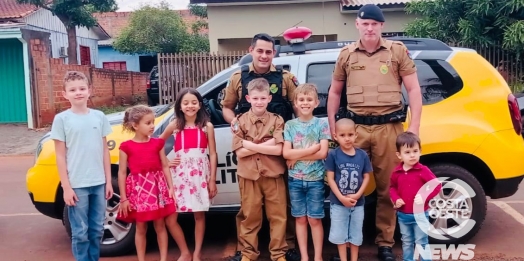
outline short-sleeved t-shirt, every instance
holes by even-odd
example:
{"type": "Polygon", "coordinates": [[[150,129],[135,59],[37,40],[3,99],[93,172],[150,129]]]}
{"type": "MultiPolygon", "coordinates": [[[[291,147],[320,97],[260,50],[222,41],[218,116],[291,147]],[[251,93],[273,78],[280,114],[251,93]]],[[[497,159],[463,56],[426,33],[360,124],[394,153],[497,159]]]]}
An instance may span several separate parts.
{"type": "Polygon", "coordinates": [[[51,132],[51,139],[65,142],[66,148],[66,161],[68,177],[72,188],[79,188],[100,185],[106,182],[103,162],[104,148],[103,138],[112,132],[109,122],[106,117],[101,111],[92,109],[86,114],[77,114],[68,109],[56,115],[53,121],[51,132]]]}
{"type": "MultiPolygon", "coordinates": [[[[325,162],[325,166],[326,170],[335,172],[335,181],[339,190],[343,195],[356,194],[362,186],[363,174],[372,172],[372,166],[366,152],[361,149],[355,148],[355,155],[348,155],[339,148],[337,148],[330,151],[325,162]]],[[[330,202],[341,205],[343,205],[338,199],[332,190],[330,196],[330,202]]],[[[362,196],[357,202],[356,206],[360,206],[364,204],[364,197],[362,196]]]]}
{"type": "MultiPolygon", "coordinates": [[[[316,143],[320,143],[320,140],[326,139],[327,141],[331,137],[328,124],[326,120],[322,120],[314,116],[311,120],[304,122],[297,118],[290,120],[285,124],[284,131],[284,140],[291,143],[293,149],[302,149],[307,148],[316,143]]],[[[306,181],[312,181],[323,180],[325,171],[322,160],[314,160],[308,161],[298,160],[293,168],[288,170],[289,176],[298,179],[306,181]]]]}

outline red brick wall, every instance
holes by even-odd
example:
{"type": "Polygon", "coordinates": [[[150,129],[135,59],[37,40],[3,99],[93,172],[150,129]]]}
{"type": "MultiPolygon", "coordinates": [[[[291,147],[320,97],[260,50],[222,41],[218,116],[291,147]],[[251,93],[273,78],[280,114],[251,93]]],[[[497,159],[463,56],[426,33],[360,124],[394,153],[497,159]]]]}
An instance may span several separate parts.
{"type": "Polygon", "coordinates": [[[94,108],[105,106],[133,104],[135,97],[140,96],[145,101],[147,73],[130,72],[96,68],[92,66],[82,65],[74,65],[64,64],[62,59],[58,58],[49,58],[49,47],[41,39],[30,39],[30,52],[32,60],[33,76],[32,86],[34,98],[34,110],[37,128],[47,125],[52,123],[55,114],[69,108],[69,102],[62,96],[63,86],[63,77],[68,70],[74,70],[82,72],[87,76],[92,87],[92,92],[88,106],[94,108]]]}

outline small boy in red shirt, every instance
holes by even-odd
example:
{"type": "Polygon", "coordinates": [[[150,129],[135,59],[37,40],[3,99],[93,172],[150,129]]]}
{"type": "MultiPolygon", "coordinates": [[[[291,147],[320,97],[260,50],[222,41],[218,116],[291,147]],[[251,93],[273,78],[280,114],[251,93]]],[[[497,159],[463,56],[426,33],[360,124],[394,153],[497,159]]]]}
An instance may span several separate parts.
{"type": "Polygon", "coordinates": [[[441,188],[441,184],[429,168],[419,163],[421,151],[420,139],[414,133],[408,132],[404,132],[397,137],[396,144],[397,154],[401,162],[394,170],[391,176],[390,189],[390,195],[395,208],[397,209],[398,222],[402,236],[403,260],[408,261],[415,260],[415,244],[420,246],[421,254],[421,260],[431,260],[431,253],[426,251],[428,243],[429,216],[428,212],[429,206],[428,202],[440,192],[441,188]]]}

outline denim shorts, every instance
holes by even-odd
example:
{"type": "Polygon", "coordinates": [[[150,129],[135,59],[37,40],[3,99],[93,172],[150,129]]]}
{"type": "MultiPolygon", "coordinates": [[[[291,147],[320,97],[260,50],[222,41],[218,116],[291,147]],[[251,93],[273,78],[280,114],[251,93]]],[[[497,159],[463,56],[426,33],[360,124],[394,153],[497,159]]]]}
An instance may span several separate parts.
{"type": "Polygon", "coordinates": [[[324,209],[324,184],[323,180],[313,181],[305,181],[298,179],[288,177],[289,194],[291,206],[291,215],[294,217],[300,217],[307,216],[311,218],[320,219],[325,216],[324,209]]]}
{"type": "Polygon", "coordinates": [[[331,223],[329,237],[329,241],[334,244],[339,245],[349,243],[358,246],[362,245],[363,239],[363,230],[362,232],[364,217],[364,206],[346,207],[338,204],[330,203],[330,209],[331,223]]]}

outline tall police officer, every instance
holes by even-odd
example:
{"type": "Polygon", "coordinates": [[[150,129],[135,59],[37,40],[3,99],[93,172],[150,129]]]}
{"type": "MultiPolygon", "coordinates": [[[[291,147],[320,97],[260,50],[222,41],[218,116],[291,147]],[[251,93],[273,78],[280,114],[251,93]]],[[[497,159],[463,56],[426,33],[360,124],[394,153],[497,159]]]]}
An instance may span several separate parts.
{"type": "Polygon", "coordinates": [[[330,101],[327,106],[330,129],[335,133],[335,120],[344,117],[353,119],[357,124],[357,134],[356,145],[368,152],[372,162],[377,194],[376,225],[378,232],[375,242],[378,246],[378,256],[380,260],[387,261],[395,260],[392,250],[396,219],[396,213],[393,207],[389,194],[390,175],[394,167],[398,162],[395,145],[396,136],[404,130],[401,122],[405,121],[406,111],[401,101],[401,85],[403,81],[409,97],[409,106],[411,113],[411,120],[408,130],[418,134],[422,107],[421,92],[414,62],[404,44],[400,42],[383,39],[381,33],[385,19],[380,8],[372,4],[363,6],[358,12],[356,24],[360,36],[359,40],[341,49],[333,74],[332,82],[328,97],[330,101]],[[341,95],[345,83],[348,109],[343,109],[338,113],[341,95]]]}
{"type": "MultiPolygon", "coordinates": [[[[276,52],[274,39],[266,33],[254,35],[249,50],[253,60],[249,65],[245,65],[239,70],[232,75],[226,87],[222,93],[221,105],[223,114],[225,120],[230,123],[232,128],[236,122],[238,114],[246,112],[250,109],[250,105],[245,98],[247,94],[247,84],[252,80],[256,78],[262,77],[269,81],[272,98],[268,107],[268,111],[279,114],[286,121],[292,118],[293,112],[297,115],[297,111],[293,105],[293,96],[295,88],[299,85],[296,78],[293,74],[279,66],[275,66],[271,63],[276,52]],[[238,109],[234,109],[238,104],[238,109]]],[[[286,239],[289,249],[286,254],[286,261],[300,261],[300,256],[295,249],[295,223],[293,218],[290,214],[289,203],[288,201],[288,214],[286,228],[286,239]]],[[[242,247],[240,240],[238,239],[236,255],[230,261],[241,261],[241,256],[240,251],[242,247]]],[[[237,231],[238,233],[240,223],[243,219],[242,206],[237,214],[236,221],[237,231]]]]}

